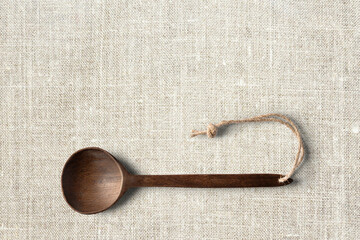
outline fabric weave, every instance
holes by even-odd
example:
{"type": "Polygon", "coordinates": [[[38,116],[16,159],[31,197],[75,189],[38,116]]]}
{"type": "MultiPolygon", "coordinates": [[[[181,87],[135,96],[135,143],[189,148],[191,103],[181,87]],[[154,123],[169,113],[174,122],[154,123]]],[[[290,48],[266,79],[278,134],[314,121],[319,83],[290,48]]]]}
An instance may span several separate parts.
{"type": "Polygon", "coordinates": [[[0,9],[0,239],[360,239],[360,180],[360,132],[360,1],[122,1],[118,0],[100,1],[87,0],[59,1],[18,1],[2,0],[0,9]],[[245,118],[267,113],[279,113],[291,117],[300,128],[306,148],[305,161],[292,178],[296,181],[287,187],[248,189],[206,189],[144,188],[130,191],[112,209],[96,215],[81,215],[70,209],[62,197],[60,179],[64,163],[73,152],[88,145],[105,148],[136,174],[287,173],[291,168],[297,148],[296,138],[287,128],[275,123],[247,123],[226,127],[213,140],[202,136],[190,138],[190,131],[224,120],[245,118]]]}

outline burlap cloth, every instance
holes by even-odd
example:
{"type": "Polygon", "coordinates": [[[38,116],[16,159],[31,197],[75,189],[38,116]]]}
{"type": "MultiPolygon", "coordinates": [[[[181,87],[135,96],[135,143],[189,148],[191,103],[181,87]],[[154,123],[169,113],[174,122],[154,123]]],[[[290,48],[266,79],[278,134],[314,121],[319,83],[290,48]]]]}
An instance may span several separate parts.
{"type": "Polygon", "coordinates": [[[2,0],[0,9],[0,239],[219,239],[360,239],[359,173],[360,169],[360,119],[359,115],[360,97],[360,1],[82,1],[18,1],[2,0]],[[296,139],[286,127],[275,123],[251,123],[227,127],[214,139],[188,137],[191,129],[202,129],[210,122],[216,123],[225,119],[238,119],[271,112],[283,113],[295,120],[303,135],[307,152],[306,159],[293,178],[296,182],[286,187],[254,189],[205,189],[145,188],[131,191],[116,206],[105,212],[89,216],[78,214],[69,208],[62,197],[60,179],[63,164],[73,151],[86,146],[102,147],[116,156],[134,172],[140,174],[219,173],[286,173],[290,170],[296,150],[296,139]]]}

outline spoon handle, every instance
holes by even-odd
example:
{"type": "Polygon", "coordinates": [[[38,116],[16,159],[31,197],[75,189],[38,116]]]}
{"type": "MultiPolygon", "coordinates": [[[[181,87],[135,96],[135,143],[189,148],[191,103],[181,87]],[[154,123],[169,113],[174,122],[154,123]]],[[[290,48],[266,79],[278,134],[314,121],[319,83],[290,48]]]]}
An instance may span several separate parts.
{"type": "Polygon", "coordinates": [[[255,187],[270,187],[283,186],[291,183],[294,180],[290,179],[284,182],[279,182],[279,179],[284,175],[276,174],[199,174],[201,175],[196,174],[192,175],[130,175],[127,183],[125,184],[129,187],[178,187],[201,188],[220,188],[255,187]]]}

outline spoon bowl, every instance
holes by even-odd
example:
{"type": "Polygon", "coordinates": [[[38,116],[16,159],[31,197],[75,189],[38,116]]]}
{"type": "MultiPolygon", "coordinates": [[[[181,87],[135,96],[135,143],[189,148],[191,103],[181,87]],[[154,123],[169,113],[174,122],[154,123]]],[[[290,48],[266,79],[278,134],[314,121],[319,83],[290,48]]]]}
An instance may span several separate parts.
{"type": "Polygon", "coordinates": [[[69,158],[64,167],[62,177],[62,184],[63,194],[68,204],[76,211],[86,214],[97,213],[105,210],[112,206],[125,192],[123,187],[124,181],[124,177],[127,173],[124,167],[110,154],[104,150],[99,148],[86,148],[76,152],[69,158]]]}

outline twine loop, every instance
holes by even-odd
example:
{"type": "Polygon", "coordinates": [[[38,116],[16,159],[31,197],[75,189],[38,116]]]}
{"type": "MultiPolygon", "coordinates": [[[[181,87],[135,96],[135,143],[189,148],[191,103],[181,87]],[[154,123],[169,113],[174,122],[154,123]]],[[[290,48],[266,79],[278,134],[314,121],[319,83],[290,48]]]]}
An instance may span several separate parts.
{"type": "Polygon", "coordinates": [[[192,130],[191,138],[200,135],[206,135],[210,138],[214,138],[218,132],[218,128],[222,126],[233,124],[249,122],[277,122],[282,124],[288,127],[296,136],[299,143],[298,147],[298,151],[296,155],[294,164],[292,168],[288,174],[280,178],[278,182],[285,182],[293,175],[295,171],[304,159],[304,148],[302,139],[298,129],[292,120],[283,115],[279,114],[265,114],[267,115],[262,115],[250,118],[237,120],[224,120],[217,124],[211,124],[213,123],[208,124],[206,131],[192,130]]]}

